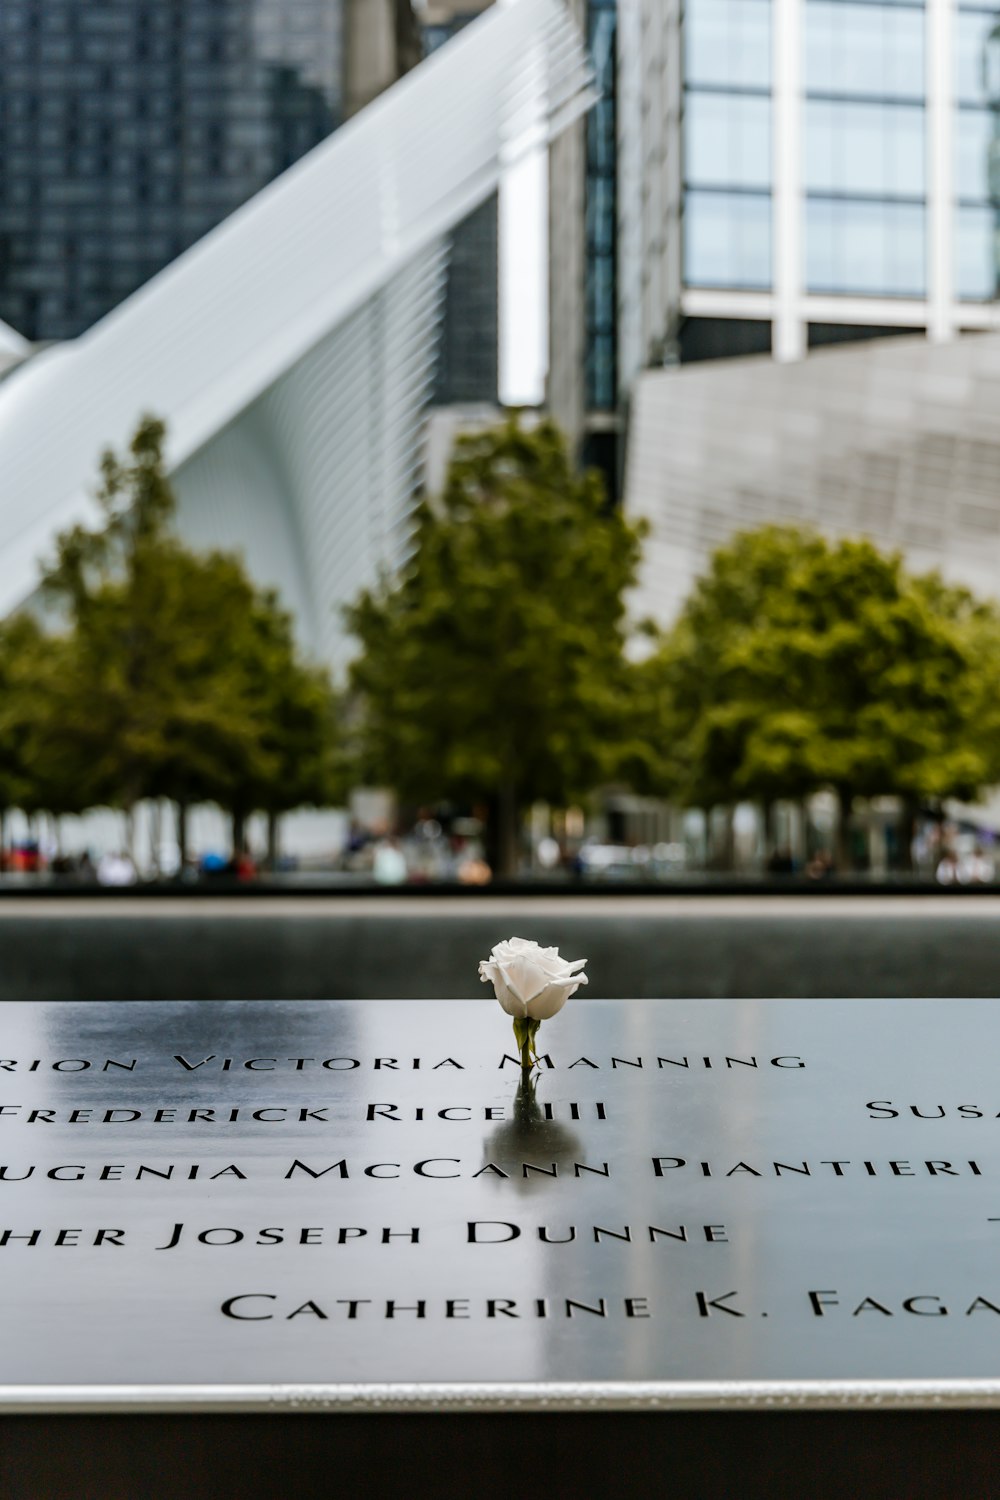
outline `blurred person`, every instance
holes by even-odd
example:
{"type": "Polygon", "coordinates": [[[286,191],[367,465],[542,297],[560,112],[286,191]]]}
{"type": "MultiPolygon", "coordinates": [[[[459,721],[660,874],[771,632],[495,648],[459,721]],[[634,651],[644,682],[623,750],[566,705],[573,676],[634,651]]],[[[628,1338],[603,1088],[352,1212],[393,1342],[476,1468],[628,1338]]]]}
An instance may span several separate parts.
{"type": "Polygon", "coordinates": [[[373,875],[376,882],[382,885],[398,885],[406,882],[408,873],[405,856],[394,838],[383,838],[376,844],[373,860],[373,875]]]}
{"type": "Polygon", "coordinates": [[[371,835],[359,824],[352,820],[349,829],[345,850],[346,854],[355,854],[363,850],[370,841],[371,835]]]}
{"type": "Polygon", "coordinates": [[[539,840],[536,850],[536,856],[538,863],[543,870],[550,871],[554,869],[560,864],[562,856],[560,847],[556,839],[549,834],[539,840]]]}
{"type": "Polygon", "coordinates": [[[911,854],[914,869],[923,873],[933,871],[936,867],[941,840],[940,825],[934,820],[918,829],[914,836],[911,847],[911,854]]]}
{"type": "Polygon", "coordinates": [[[107,853],[101,857],[97,867],[97,882],[103,886],[112,887],[123,887],[135,884],[138,878],[136,868],[131,858],[125,851],[107,853]]]}
{"type": "Polygon", "coordinates": [[[995,873],[995,867],[993,859],[987,855],[981,845],[976,844],[971,852],[959,862],[957,872],[959,884],[987,884],[993,881],[995,873]]]}
{"type": "Polygon", "coordinates": [[[938,883],[944,885],[952,885],[959,883],[959,864],[955,850],[950,847],[946,847],[937,866],[935,877],[938,883]]]}
{"type": "Polygon", "coordinates": [[[458,865],[456,873],[459,884],[481,886],[491,883],[492,878],[492,871],[489,865],[482,857],[472,856],[462,860],[458,865]]]}
{"type": "Polygon", "coordinates": [[[815,852],[807,864],[804,872],[807,878],[813,880],[829,879],[833,873],[833,861],[828,851],[821,849],[815,852]]]}

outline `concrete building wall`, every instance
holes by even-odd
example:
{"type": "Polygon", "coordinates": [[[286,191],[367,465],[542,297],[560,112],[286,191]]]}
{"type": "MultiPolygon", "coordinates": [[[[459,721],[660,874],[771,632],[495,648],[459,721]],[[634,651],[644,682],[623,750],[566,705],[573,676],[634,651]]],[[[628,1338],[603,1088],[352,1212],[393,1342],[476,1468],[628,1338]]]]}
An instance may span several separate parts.
{"type": "Polygon", "coordinates": [[[367,105],[391,84],[418,63],[422,55],[417,22],[409,0],[344,0],[344,62],[343,95],[345,118],[349,118],[367,105]]]}
{"type": "MultiPolygon", "coordinates": [[[[546,399],[552,417],[566,433],[573,451],[577,451],[582,440],[586,410],[584,386],[585,343],[585,157],[586,121],[579,120],[561,134],[549,148],[549,360],[546,399]]],[[[583,32],[587,0],[569,0],[569,8],[575,24],[583,32]]]]}
{"type": "Polygon", "coordinates": [[[671,363],[674,357],[681,296],[681,218],[682,196],[681,129],[681,9],[679,0],[623,0],[619,7],[618,50],[618,208],[619,242],[618,300],[619,310],[618,369],[620,399],[627,401],[634,379],[643,368],[671,363]]]}
{"type": "Polygon", "coordinates": [[[901,549],[913,570],[940,569],[946,578],[995,598],[1000,589],[1000,335],[978,335],[941,345],[912,337],[817,349],[801,364],[787,365],[762,357],[704,363],[641,375],[633,402],[625,497],[627,514],[647,517],[651,528],[634,605],[636,613],[670,622],[712,552],[736,531],[771,522],[807,523],[831,534],[864,534],[884,549],[901,549]]]}
{"type": "MultiPolygon", "coordinates": [[[[460,225],[449,238],[447,276],[432,402],[436,406],[451,406],[457,403],[497,402],[499,385],[499,199],[495,193],[460,225]]],[[[433,53],[488,9],[494,0],[434,0],[416,6],[425,56],[433,53]]]]}

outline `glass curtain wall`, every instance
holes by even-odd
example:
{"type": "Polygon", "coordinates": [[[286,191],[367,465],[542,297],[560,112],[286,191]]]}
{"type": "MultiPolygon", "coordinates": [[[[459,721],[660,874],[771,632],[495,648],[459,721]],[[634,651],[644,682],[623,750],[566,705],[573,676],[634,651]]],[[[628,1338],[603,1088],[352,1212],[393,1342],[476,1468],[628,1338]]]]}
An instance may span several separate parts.
{"type": "Polygon", "coordinates": [[[616,329],[617,321],[616,249],[617,231],[616,185],[617,169],[616,110],[616,54],[617,0],[589,0],[587,11],[587,40],[601,97],[586,118],[585,235],[585,385],[587,409],[591,411],[613,411],[617,405],[616,329]]]}
{"type": "MultiPolygon", "coordinates": [[[[805,291],[820,295],[923,298],[928,295],[927,16],[924,0],[803,0],[802,91],[805,291]]],[[[772,11],[770,0],[687,0],[684,17],[684,284],[690,287],[757,290],[771,287],[772,11]]],[[[993,301],[1000,293],[1000,4],[961,0],[953,13],[954,93],[954,188],[953,221],[955,296],[966,301],[993,301]]]]}
{"type": "Polygon", "coordinates": [[[918,297],[926,295],[925,10],[921,3],[878,4],[855,0],[807,0],[804,9],[804,97],[805,277],[808,292],[918,297]]]}
{"type": "Polygon", "coordinates": [[[61,339],[78,335],[330,132],[339,121],[341,80],[340,0],[1,0],[0,16],[0,316],[31,339],[61,339]]]}
{"type": "Polygon", "coordinates": [[[769,289],[772,281],[771,215],[772,156],[771,53],[771,0],[687,0],[684,23],[684,278],[686,286],[769,289]]]}
{"type": "MultiPolygon", "coordinates": [[[[476,401],[497,404],[499,373],[498,326],[499,229],[498,198],[495,193],[456,228],[451,237],[443,311],[431,403],[438,406],[476,401]]],[[[428,57],[480,16],[481,11],[458,11],[450,19],[422,27],[423,53],[428,57]]]]}
{"type": "Polygon", "coordinates": [[[998,293],[997,224],[1000,213],[1000,9],[963,5],[957,12],[954,50],[955,144],[955,292],[961,299],[981,301],[992,300],[998,293]]]}

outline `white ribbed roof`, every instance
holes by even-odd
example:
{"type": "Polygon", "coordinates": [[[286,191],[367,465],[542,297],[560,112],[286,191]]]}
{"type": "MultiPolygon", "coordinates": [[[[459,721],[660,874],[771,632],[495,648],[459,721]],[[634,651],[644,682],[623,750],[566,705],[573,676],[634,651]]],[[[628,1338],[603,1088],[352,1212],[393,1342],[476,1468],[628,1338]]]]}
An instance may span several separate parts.
{"type": "Polygon", "coordinates": [[[0,615],[17,605],[36,585],[38,558],[48,550],[55,532],[86,515],[102,448],[126,444],[142,412],[153,412],[167,422],[171,468],[184,464],[425,250],[429,249],[496,187],[502,167],[542,133],[550,138],[590,103],[590,74],[580,40],[560,0],[516,0],[490,11],[432,56],[76,341],[43,351],[0,385],[0,615]]]}

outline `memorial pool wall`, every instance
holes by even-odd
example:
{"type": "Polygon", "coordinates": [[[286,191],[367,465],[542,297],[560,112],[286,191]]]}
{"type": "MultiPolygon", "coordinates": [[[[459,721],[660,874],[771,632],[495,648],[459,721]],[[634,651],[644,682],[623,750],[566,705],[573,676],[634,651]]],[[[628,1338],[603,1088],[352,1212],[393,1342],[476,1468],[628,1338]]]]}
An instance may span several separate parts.
{"type": "Polygon", "coordinates": [[[497,940],[516,934],[559,947],[564,956],[588,958],[589,998],[714,997],[992,997],[1000,994],[1000,896],[843,896],[801,897],[613,895],[528,896],[492,894],[481,899],[445,896],[236,896],[156,898],[143,896],[0,899],[0,1000],[359,998],[482,998],[476,967],[497,940]]]}

